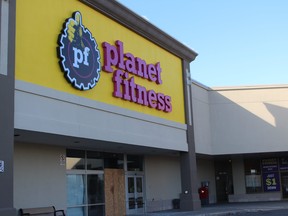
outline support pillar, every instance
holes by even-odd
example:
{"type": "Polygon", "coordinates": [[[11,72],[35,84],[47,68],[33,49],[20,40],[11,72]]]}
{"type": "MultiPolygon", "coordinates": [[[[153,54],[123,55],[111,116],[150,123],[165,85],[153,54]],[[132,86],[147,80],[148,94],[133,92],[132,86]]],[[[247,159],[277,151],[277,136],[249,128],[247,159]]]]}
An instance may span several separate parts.
{"type": "Polygon", "coordinates": [[[187,129],[187,134],[188,152],[180,152],[181,162],[181,178],[182,192],[180,195],[180,209],[184,211],[188,211],[197,210],[201,208],[201,204],[198,193],[198,189],[197,184],[198,184],[197,171],[196,159],[195,146],[194,134],[193,121],[192,96],[192,89],[191,84],[189,62],[184,60],[183,59],[184,89],[185,105],[185,109],[187,129]]]}
{"type": "Polygon", "coordinates": [[[0,0],[0,216],[16,216],[16,211],[14,207],[13,193],[13,170],[14,148],[14,72],[14,65],[15,53],[14,49],[15,45],[15,0],[0,0]]]}

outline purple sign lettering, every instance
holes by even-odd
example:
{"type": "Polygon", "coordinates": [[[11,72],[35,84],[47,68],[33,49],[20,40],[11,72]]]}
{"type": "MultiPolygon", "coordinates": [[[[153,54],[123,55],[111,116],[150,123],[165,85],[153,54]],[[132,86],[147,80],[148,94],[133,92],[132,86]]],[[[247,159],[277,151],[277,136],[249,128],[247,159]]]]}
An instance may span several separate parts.
{"type": "Polygon", "coordinates": [[[161,74],[162,70],[159,61],[155,64],[147,64],[146,61],[138,57],[134,57],[134,55],[130,53],[124,53],[124,49],[123,42],[118,40],[115,42],[115,46],[110,44],[106,42],[103,42],[102,45],[104,52],[104,64],[102,68],[104,72],[113,73],[112,80],[114,84],[113,96],[118,98],[162,111],[167,112],[167,113],[172,111],[172,104],[171,97],[162,93],[155,92],[153,89],[147,90],[145,87],[135,83],[134,75],[155,83],[158,85],[162,84],[161,74]]]}

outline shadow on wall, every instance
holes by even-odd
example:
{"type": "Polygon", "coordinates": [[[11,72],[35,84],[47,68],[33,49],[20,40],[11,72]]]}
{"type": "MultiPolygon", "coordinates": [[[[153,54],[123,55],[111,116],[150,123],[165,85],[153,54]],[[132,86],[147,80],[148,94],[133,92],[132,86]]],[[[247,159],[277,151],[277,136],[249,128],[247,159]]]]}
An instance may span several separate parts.
{"type": "MultiPolygon", "coordinates": [[[[264,103],[264,104],[269,112],[274,116],[275,120],[275,126],[276,130],[274,130],[275,134],[275,137],[278,137],[279,140],[283,135],[286,135],[287,137],[282,137],[286,139],[280,141],[283,142],[287,144],[288,143],[284,141],[287,140],[288,135],[287,133],[288,131],[288,106],[287,108],[285,107],[267,103],[264,103]]],[[[288,148],[286,149],[287,151],[288,149],[288,148]]]]}
{"type": "MultiPolygon", "coordinates": [[[[210,92],[210,125],[212,150],[214,154],[232,154],[243,153],[266,152],[288,151],[288,146],[286,140],[288,140],[288,99],[277,97],[275,100],[271,95],[266,98],[266,94],[269,94],[269,89],[264,90],[243,90],[225,91],[220,93],[216,91],[210,92]]],[[[278,90],[272,89],[273,93],[278,90]]]]}

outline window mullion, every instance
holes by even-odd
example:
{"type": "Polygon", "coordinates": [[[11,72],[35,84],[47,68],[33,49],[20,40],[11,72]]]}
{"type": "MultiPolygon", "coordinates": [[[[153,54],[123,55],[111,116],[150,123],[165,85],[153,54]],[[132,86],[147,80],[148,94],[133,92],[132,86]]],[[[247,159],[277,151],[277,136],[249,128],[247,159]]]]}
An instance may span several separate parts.
{"type": "Polygon", "coordinates": [[[86,216],[88,216],[88,185],[87,178],[88,180],[87,173],[87,151],[85,151],[85,207],[86,211],[84,212],[86,212],[86,216]]]}

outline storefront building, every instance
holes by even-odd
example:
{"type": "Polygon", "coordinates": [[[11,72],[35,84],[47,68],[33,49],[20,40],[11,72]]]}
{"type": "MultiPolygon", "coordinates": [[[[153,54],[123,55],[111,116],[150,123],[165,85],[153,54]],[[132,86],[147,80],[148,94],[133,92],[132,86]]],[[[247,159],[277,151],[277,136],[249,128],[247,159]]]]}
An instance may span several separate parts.
{"type": "Polygon", "coordinates": [[[165,210],[178,207],[182,210],[195,210],[200,208],[198,189],[201,185],[208,186],[209,203],[263,201],[288,199],[288,153],[287,102],[288,89],[287,85],[216,88],[209,88],[191,79],[189,64],[194,60],[197,54],[116,1],[99,0],[52,0],[48,2],[36,0],[1,0],[0,5],[1,12],[0,21],[0,148],[0,215],[17,215],[20,208],[31,208],[45,206],[54,206],[58,209],[64,209],[68,216],[109,215],[124,215],[165,210]]]}
{"type": "Polygon", "coordinates": [[[116,1],[72,0],[52,0],[48,1],[28,0],[1,0],[0,4],[1,12],[0,95],[1,101],[0,116],[1,142],[0,161],[0,215],[17,215],[19,208],[31,208],[45,206],[54,206],[58,209],[64,209],[68,215],[125,215],[169,209],[173,208],[173,200],[180,199],[180,209],[191,210],[201,208],[197,190],[197,177],[192,118],[191,86],[186,83],[190,76],[189,63],[194,60],[197,54],[157,28],[116,1]]]}
{"type": "Polygon", "coordinates": [[[244,202],[267,201],[283,200],[287,199],[288,185],[287,171],[288,167],[287,158],[288,154],[287,115],[288,102],[287,98],[288,92],[288,85],[282,85],[233,87],[217,88],[208,88],[194,81],[193,86],[193,112],[195,135],[195,146],[197,157],[198,185],[204,181],[209,182],[209,199],[210,203],[223,202],[244,202]]]}

